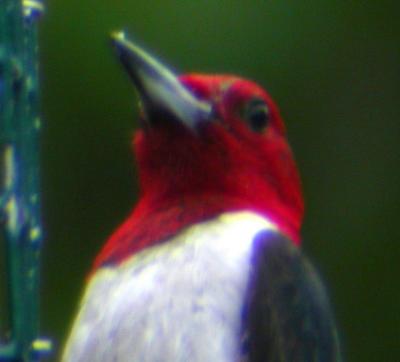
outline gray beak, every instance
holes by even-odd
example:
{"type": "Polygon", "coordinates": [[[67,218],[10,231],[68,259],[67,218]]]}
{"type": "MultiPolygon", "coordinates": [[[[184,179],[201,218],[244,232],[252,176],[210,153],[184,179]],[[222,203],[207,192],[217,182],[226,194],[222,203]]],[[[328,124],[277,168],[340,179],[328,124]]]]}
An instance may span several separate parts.
{"type": "MultiPolygon", "coordinates": [[[[139,92],[147,119],[151,123],[153,117],[159,117],[165,113],[166,118],[174,118],[191,130],[195,130],[198,123],[209,119],[211,114],[211,106],[208,102],[199,100],[187,89],[183,86],[175,74],[169,69],[155,58],[133,43],[127,40],[123,32],[115,32],[111,34],[112,44],[119,59],[139,92]]],[[[161,118],[156,121],[163,121],[161,118]]]]}

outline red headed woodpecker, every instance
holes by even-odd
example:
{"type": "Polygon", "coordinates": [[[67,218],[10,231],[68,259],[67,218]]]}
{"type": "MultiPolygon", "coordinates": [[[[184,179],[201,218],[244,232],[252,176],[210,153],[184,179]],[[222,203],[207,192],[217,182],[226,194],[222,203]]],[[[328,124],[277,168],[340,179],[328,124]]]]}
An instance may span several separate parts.
{"type": "Polygon", "coordinates": [[[109,239],[96,259],[75,321],[62,357],[63,362],[112,361],[169,362],[340,361],[341,357],[335,324],[324,288],[314,269],[299,249],[303,207],[300,180],[294,159],[285,134],[285,127],[278,109],[268,93],[255,83],[235,76],[190,74],[178,77],[160,62],[136,45],[126,39],[123,33],[114,33],[112,42],[118,56],[140,94],[142,106],[141,128],[135,135],[133,143],[140,176],[141,196],[132,213],[109,239]]]}

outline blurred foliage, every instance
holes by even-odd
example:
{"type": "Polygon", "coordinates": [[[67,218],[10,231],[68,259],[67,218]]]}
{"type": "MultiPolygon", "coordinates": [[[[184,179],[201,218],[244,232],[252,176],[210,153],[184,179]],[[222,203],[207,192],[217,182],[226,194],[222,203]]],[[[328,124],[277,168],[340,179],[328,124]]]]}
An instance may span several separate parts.
{"type": "Polygon", "coordinates": [[[48,1],[48,10],[41,27],[42,108],[44,117],[43,142],[43,187],[46,236],[43,289],[44,334],[53,336],[60,346],[69,326],[92,261],[104,241],[131,209],[137,197],[137,185],[129,140],[136,126],[136,96],[109,49],[107,36],[110,31],[124,27],[141,43],[183,72],[195,71],[238,74],[255,80],[267,87],[280,105],[303,178],[307,208],[304,230],[304,247],[321,270],[329,287],[342,333],[349,361],[392,361],[398,358],[400,325],[399,260],[400,231],[397,225],[400,208],[400,111],[400,28],[397,15],[400,8],[397,2],[273,1],[202,0],[198,1],[158,0],[80,1],[48,1]]]}

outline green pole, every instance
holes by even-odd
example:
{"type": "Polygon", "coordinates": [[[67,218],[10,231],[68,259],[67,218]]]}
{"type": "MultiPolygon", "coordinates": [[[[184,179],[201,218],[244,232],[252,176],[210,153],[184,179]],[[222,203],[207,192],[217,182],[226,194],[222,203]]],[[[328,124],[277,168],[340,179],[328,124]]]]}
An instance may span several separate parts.
{"type": "Polygon", "coordinates": [[[0,361],[39,361],[42,355],[50,351],[52,343],[38,337],[39,329],[39,264],[42,235],[39,184],[39,136],[41,121],[38,112],[39,93],[38,88],[38,64],[37,21],[44,10],[41,0],[0,0],[0,181],[1,189],[0,210],[3,221],[2,225],[6,252],[6,265],[8,285],[9,327],[7,338],[0,346],[0,361]]]}

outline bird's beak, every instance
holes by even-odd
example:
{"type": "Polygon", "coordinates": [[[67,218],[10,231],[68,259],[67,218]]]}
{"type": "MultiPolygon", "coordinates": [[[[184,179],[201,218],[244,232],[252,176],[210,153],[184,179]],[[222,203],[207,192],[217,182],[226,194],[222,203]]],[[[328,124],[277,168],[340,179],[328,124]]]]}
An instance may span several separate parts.
{"type": "Polygon", "coordinates": [[[140,95],[148,123],[161,114],[169,118],[174,118],[190,129],[195,130],[199,122],[209,119],[211,112],[211,106],[208,102],[197,99],[179,80],[177,76],[169,69],[159,61],[135,44],[127,40],[123,32],[115,32],[111,34],[112,44],[116,52],[118,57],[132,80],[140,95]]]}

